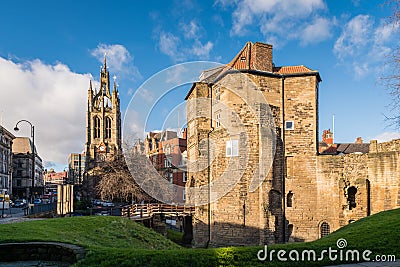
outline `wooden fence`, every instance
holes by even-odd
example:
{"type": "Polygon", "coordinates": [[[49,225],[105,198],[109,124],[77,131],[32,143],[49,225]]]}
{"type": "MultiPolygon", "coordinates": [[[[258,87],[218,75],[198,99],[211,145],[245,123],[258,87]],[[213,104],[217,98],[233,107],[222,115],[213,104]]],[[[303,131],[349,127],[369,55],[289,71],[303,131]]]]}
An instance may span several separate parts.
{"type": "Polygon", "coordinates": [[[192,214],[194,211],[194,207],[179,206],[175,205],[161,204],[156,204],[150,203],[152,204],[139,204],[127,205],[122,207],[121,214],[123,217],[127,217],[136,220],[141,220],[151,218],[155,214],[173,215],[180,216],[184,216],[192,214]]]}

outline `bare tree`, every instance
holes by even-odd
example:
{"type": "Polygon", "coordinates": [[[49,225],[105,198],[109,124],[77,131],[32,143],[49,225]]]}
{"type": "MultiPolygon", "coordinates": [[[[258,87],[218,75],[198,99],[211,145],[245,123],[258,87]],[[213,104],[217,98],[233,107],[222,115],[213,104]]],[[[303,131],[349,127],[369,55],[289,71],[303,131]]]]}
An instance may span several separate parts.
{"type": "MultiPolygon", "coordinates": [[[[136,182],[133,176],[134,174],[129,171],[123,156],[119,156],[110,161],[106,161],[102,167],[98,175],[100,180],[96,188],[97,193],[99,194],[102,199],[108,199],[112,200],[117,199],[124,201],[133,201],[139,202],[143,200],[149,201],[151,199],[139,186],[136,182]]],[[[136,175],[142,175],[137,173],[136,175]]]]}
{"type": "MultiPolygon", "coordinates": [[[[392,124],[400,128],[400,46],[398,41],[396,46],[393,50],[389,60],[390,71],[387,76],[383,77],[386,86],[392,98],[392,104],[391,102],[392,112],[395,114],[386,118],[393,123],[392,124]]],[[[396,32],[400,32],[400,0],[390,0],[385,3],[393,8],[392,16],[389,17],[389,24],[392,25],[396,32]]],[[[397,38],[399,37],[399,34],[396,34],[397,38]]]]}

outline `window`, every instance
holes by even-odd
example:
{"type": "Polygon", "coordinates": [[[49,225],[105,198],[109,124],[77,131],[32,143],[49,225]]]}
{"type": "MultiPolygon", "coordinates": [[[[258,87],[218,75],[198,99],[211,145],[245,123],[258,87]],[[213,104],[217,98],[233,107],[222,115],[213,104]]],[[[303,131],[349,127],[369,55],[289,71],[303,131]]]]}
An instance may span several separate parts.
{"type": "Polygon", "coordinates": [[[17,180],[17,186],[20,187],[21,185],[21,180],[17,180]]]}
{"type": "Polygon", "coordinates": [[[185,200],[186,200],[186,193],[184,188],[182,191],[182,199],[185,200]]]}
{"type": "Polygon", "coordinates": [[[169,173],[168,174],[168,179],[170,183],[173,183],[173,173],[171,172],[169,173]]]}
{"type": "Polygon", "coordinates": [[[293,203],[292,202],[293,199],[293,195],[292,191],[288,191],[290,192],[287,194],[287,207],[292,207],[293,203]]]}
{"type": "Polygon", "coordinates": [[[349,206],[350,211],[351,210],[356,207],[356,197],[357,189],[353,186],[352,186],[348,188],[347,193],[348,194],[347,197],[348,202],[349,206]]]}
{"type": "Polygon", "coordinates": [[[164,166],[165,168],[170,167],[172,166],[170,160],[169,162],[168,158],[165,158],[164,161],[164,166]]]}
{"type": "Polygon", "coordinates": [[[219,84],[216,88],[215,92],[216,96],[216,100],[218,100],[219,102],[220,98],[220,87],[219,84]]]}
{"type": "Polygon", "coordinates": [[[182,181],[185,182],[187,181],[187,176],[186,172],[183,172],[182,175],[182,181]]]}
{"type": "Polygon", "coordinates": [[[105,121],[105,125],[106,123],[105,128],[106,126],[105,131],[105,138],[108,139],[106,138],[111,138],[111,131],[112,125],[111,118],[107,117],[105,121]]]}
{"type": "Polygon", "coordinates": [[[95,116],[93,120],[94,120],[94,138],[100,138],[100,118],[96,116],[95,116]]]}
{"type": "Polygon", "coordinates": [[[215,117],[216,117],[216,128],[219,128],[220,126],[220,113],[217,113],[215,117]]]}
{"type": "Polygon", "coordinates": [[[286,121],[285,124],[285,129],[288,130],[294,130],[294,122],[292,121],[286,121]]]}
{"type": "Polygon", "coordinates": [[[229,157],[238,156],[238,140],[230,140],[226,142],[226,157],[229,157]]]}
{"type": "Polygon", "coordinates": [[[244,57],[243,55],[240,59],[242,60],[240,61],[245,61],[246,59],[245,55],[244,57]]]}
{"type": "Polygon", "coordinates": [[[320,231],[321,238],[325,236],[330,234],[330,227],[328,223],[324,222],[321,224],[320,231]]]}

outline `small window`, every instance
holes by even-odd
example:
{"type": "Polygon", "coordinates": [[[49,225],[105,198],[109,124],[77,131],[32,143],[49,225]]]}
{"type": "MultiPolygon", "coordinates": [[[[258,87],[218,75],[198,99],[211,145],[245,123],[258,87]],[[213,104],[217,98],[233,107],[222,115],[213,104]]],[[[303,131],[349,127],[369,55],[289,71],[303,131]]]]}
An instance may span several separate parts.
{"type": "Polygon", "coordinates": [[[321,238],[330,234],[330,227],[328,223],[324,222],[321,225],[320,230],[321,238]]]}
{"type": "Polygon", "coordinates": [[[286,121],[285,124],[285,129],[288,130],[294,130],[294,122],[292,121],[286,121]]]}
{"type": "Polygon", "coordinates": [[[293,195],[292,191],[288,191],[290,192],[287,194],[287,207],[292,207],[293,203],[292,201],[293,199],[293,195]]]}
{"type": "Polygon", "coordinates": [[[245,55],[244,57],[243,55],[240,59],[242,60],[240,61],[245,61],[246,59],[245,55]]]}
{"type": "Polygon", "coordinates": [[[219,128],[220,126],[220,115],[221,117],[220,113],[217,113],[215,117],[216,117],[216,128],[219,128]]]}
{"type": "Polygon", "coordinates": [[[170,160],[169,162],[168,158],[165,158],[164,161],[164,166],[165,168],[170,167],[172,166],[170,160]]]}
{"type": "Polygon", "coordinates": [[[349,210],[351,210],[356,207],[356,197],[357,189],[353,186],[352,186],[348,188],[347,193],[348,193],[347,198],[349,206],[349,210]]]}
{"type": "Polygon", "coordinates": [[[182,199],[185,200],[186,200],[186,194],[185,189],[183,189],[182,194],[182,199]]]}
{"type": "Polygon", "coordinates": [[[216,98],[216,100],[220,100],[220,86],[217,86],[215,90],[216,98]]]}
{"type": "Polygon", "coordinates": [[[230,140],[226,142],[226,157],[229,157],[238,156],[238,140],[230,140]]]}
{"type": "Polygon", "coordinates": [[[187,176],[186,172],[183,172],[182,175],[182,181],[185,182],[187,181],[187,176]]]}

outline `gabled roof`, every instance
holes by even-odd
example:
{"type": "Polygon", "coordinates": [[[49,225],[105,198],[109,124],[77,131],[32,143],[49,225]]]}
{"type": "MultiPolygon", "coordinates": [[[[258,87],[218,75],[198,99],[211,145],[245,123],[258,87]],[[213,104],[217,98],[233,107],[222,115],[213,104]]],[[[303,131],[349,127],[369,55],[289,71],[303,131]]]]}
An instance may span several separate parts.
{"type": "Polygon", "coordinates": [[[354,143],[341,143],[339,144],[335,144],[329,147],[322,152],[320,153],[323,155],[327,155],[348,154],[358,154],[356,153],[364,154],[369,153],[369,149],[370,145],[369,143],[364,143],[360,144],[354,143]]]}
{"type": "MultiPolygon", "coordinates": [[[[318,70],[313,70],[303,65],[274,67],[272,53],[272,45],[258,42],[254,43],[248,41],[244,46],[229,63],[224,66],[219,67],[207,70],[204,70],[200,76],[200,82],[212,83],[221,78],[231,71],[235,70],[243,72],[254,72],[260,75],[270,75],[278,77],[297,76],[305,76],[312,75],[317,77],[319,83],[321,80],[318,70]]],[[[185,97],[187,99],[195,87],[195,82],[185,97]]]]}
{"type": "Polygon", "coordinates": [[[364,153],[369,153],[369,148],[370,144],[368,143],[359,144],[351,143],[344,143],[342,144],[338,144],[337,149],[337,151],[340,155],[340,153],[347,154],[357,153],[361,153],[366,154],[364,153]]]}
{"type": "Polygon", "coordinates": [[[290,66],[274,67],[273,70],[274,73],[285,74],[302,73],[311,72],[315,72],[315,71],[308,68],[303,65],[300,65],[296,66],[290,66]]]}

